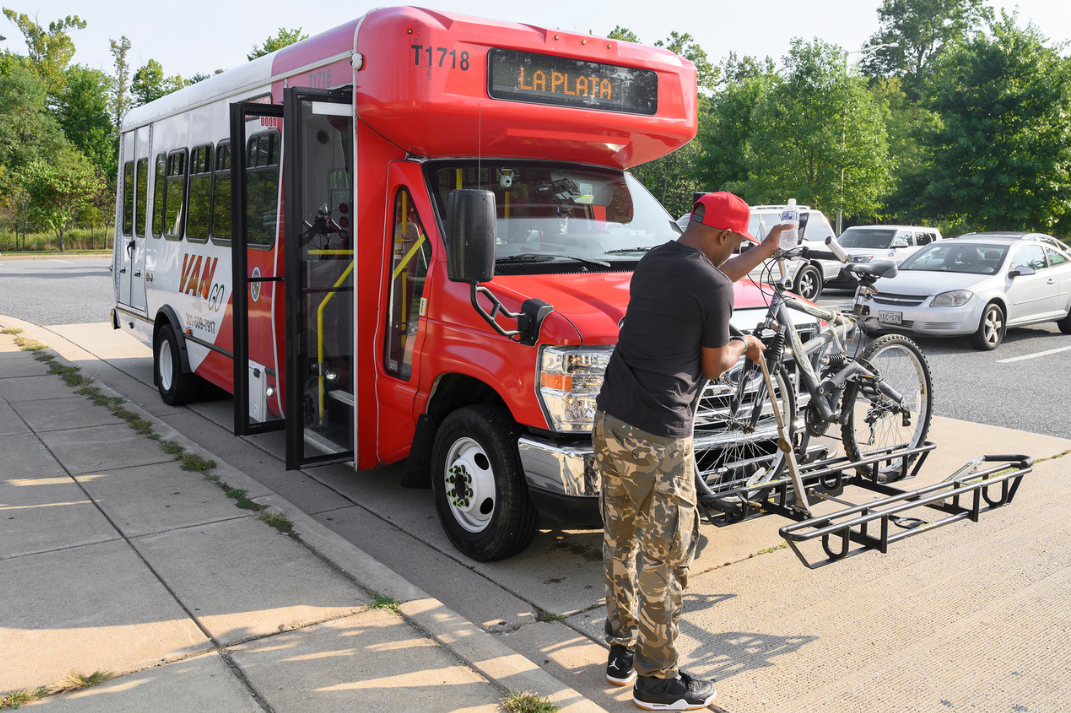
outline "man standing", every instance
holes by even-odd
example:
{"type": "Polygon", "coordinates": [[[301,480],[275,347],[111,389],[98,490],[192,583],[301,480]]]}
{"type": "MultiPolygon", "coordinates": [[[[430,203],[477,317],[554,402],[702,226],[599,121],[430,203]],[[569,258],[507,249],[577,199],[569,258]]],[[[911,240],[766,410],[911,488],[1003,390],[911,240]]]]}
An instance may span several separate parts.
{"type": "Polygon", "coordinates": [[[781,227],[775,227],[761,244],[748,233],[749,205],[731,193],[708,193],[695,202],[688,227],[679,239],[651,249],[640,262],[632,278],[627,313],[598,398],[593,433],[596,460],[601,476],[601,503],[604,526],[603,553],[607,609],[606,640],[611,645],[606,679],[620,686],[635,681],[633,703],[647,710],[692,710],[708,706],[716,695],[712,682],[695,679],[678,670],[676,644],[683,592],[698,537],[699,517],[696,502],[692,440],[692,404],[702,375],[714,380],[746,354],[753,362],[759,360],[764,345],[755,337],[729,337],[729,322],[734,300],[733,284],[777,251],[781,227]],[[757,246],[729,260],[744,237],[757,246]]]}

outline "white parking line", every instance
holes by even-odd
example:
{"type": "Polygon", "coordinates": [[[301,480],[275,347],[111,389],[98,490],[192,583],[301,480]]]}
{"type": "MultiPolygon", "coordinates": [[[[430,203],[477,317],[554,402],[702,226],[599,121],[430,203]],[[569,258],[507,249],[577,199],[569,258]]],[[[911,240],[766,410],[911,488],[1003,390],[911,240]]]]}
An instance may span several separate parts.
{"type": "Polygon", "coordinates": [[[66,264],[71,264],[71,262],[66,260],[52,259],[47,260],[49,261],[60,262],[66,264]]]}
{"type": "Polygon", "coordinates": [[[1067,351],[1071,351],[1071,346],[1067,347],[1059,348],[1007,359],[997,360],[997,363],[1008,363],[1031,359],[1067,351]]]}

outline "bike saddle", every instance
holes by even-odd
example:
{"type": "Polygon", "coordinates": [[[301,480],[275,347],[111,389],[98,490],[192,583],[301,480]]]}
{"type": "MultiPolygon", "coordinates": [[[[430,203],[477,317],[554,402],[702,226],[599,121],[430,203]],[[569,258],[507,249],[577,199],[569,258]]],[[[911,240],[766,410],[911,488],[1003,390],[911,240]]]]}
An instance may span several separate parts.
{"type": "Polygon", "coordinates": [[[890,278],[895,277],[898,272],[897,266],[894,262],[886,260],[876,260],[866,263],[852,263],[845,266],[845,270],[861,276],[870,276],[874,278],[879,278],[883,277],[890,278]]]}

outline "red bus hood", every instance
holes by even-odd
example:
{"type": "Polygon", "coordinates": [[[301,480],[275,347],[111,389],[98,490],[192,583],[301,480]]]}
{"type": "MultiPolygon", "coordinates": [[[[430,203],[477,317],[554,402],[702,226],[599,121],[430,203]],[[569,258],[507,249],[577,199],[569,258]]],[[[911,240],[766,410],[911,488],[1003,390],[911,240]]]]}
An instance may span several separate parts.
{"type": "MultiPolygon", "coordinates": [[[[625,315],[630,295],[631,272],[506,276],[496,276],[491,290],[502,296],[508,292],[519,303],[528,298],[540,299],[553,306],[555,311],[566,318],[576,327],[585,343],[617,343],[619,322],[625,315]]],[[[774,291],[764,287],[760,287],[747,278],[734,284],[735,310],[766,307],[774,291]]]]}

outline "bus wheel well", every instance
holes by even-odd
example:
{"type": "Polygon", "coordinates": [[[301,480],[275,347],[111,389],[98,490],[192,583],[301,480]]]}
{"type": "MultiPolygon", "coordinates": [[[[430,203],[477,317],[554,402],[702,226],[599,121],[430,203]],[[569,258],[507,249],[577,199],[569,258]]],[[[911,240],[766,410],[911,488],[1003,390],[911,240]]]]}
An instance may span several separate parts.
{"type": "Polygon", "coordinates": [[[460,374],[445,374],[438,379],[424,413],[419,417],[401,483],[404,488],[431,489],[431,455],[438,427],[449,414],[459,408],[471,405],[499,405],[508,408],[504,400],[492,387],[476,378],[460,374]]]}
{"type": "MultiPolygon", "coordinates": [[[[155,347],[160,329],[166,324],[170,324],[178,342],[182,370],[185,374],[192,372],[189,361],[185,336],[177,314],[171,306],[165,305],[159,310],[153,323],[153,338],[152,343],[155,347]]],[[[157,372],[154,363],[154,374],[157,372]]]]}

